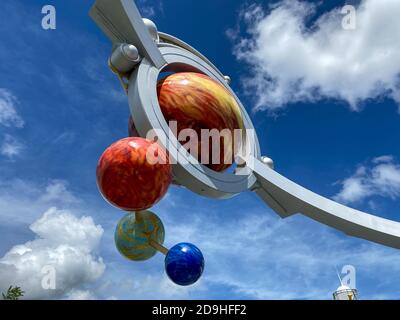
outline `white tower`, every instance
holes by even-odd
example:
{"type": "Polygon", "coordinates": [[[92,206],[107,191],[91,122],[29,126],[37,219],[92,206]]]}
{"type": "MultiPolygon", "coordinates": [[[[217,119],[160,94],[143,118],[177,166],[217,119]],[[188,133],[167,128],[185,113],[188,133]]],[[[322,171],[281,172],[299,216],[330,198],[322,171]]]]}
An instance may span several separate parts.
{"type": "Polygon", "coordinates": [[[356,289],[352,289],[345,285],[342,285],[338,287],[338,288],[333,294],[333,299],[336,300],[358,300],[358,293],[356,289]]]}
{"type": "Polygon", "coordinates": [[[358,293],[356,289],[352,289],[349,287],[343,284],[342,280],[340,277],[339,273],[337,272],[338,277],[340,282],[340,286],[337,289],[333,294],[333,300],[358,300],[358,293]]]}

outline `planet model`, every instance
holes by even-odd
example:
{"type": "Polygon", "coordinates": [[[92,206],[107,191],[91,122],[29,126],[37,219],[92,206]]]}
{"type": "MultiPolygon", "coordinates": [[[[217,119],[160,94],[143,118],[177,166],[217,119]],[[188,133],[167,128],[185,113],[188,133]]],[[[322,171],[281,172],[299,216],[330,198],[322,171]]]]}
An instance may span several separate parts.
{"type": "Polygon", "coordinates": [[[173,121],[177,121],[177,130],[178,138],[180,132],[185,129],[192,129],[196,132],[199,142],[193,148],[191,154],[199,161],[211,169],[215,171],[221,172],[225,170],[233,163],[234,157],[234,147],[233,138],[235,129],[243,129],[244,126],[240,108],[233,95],[221,84],[204,74],[191,72],[183,72],[170,75],[158,81],[157,89],[159,104],[162,112],[167,122],[173,121]],[[221,132],[225,129],[229,130],[230,138],[225,136],[217,139],[218,143],[211,139],[201,139],[201,129],[211,130],[215,129],[221,132]],[[202,162],[201,155],[202,150],[210,155],[207,163],[202,162]],[[212,163],[213,152],[219,152],[217,155],[217,163],[212,163]]]}
{"type": "Polygon", "coordinates": [[[157,215],[150,211],[137,211],[139,212],[128,213],[120,220],[116,228],[114,236],[115,244],[119,252],[125,257],[130,260],[137,261],[142,261],[147,260],[154,256],[157,252],[149,243],[151,240],[163,245],[165,236],[165,232],[163,224],[157,215]]]}
{"type": "Polygon", "coordinates": [[[171,248],[168,252],[165,259],[165,269],[168,276],[173,282],[177,284],[182,286],[186,286],[194,284],[201,276],[204,270],[204,258],[201,252],[195,245],[188,243],[179,243],[171,248]]]}
{"type": "Polygon", "coordinates": [[[130,211],[138,211],[148,209],[158,202],[165,195],[172,180],[172,169],[167,155],[163,149],[155,142],[138,137],[130,137],[118,141],[108,147],[101,157],[98,163],[96,173],[98,187],[105,199],[115,206],[123,210],[130,211]]]}

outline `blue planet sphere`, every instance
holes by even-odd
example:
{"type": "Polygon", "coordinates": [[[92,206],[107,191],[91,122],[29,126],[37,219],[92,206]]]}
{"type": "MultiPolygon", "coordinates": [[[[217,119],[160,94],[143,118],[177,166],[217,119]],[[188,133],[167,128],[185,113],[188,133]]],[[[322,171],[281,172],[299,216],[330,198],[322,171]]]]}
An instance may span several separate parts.
{"type": "Polygon", "coordinates": [[[201,276],[203,272],[204,268],[204,258],[201,252],[195,245],[188,243],[179,243],[171,248],[166,256],[165,261],[165,266],[166,272],[169,278],[175,283],[182,286],[186,286],[194,284],[201,276]]]}

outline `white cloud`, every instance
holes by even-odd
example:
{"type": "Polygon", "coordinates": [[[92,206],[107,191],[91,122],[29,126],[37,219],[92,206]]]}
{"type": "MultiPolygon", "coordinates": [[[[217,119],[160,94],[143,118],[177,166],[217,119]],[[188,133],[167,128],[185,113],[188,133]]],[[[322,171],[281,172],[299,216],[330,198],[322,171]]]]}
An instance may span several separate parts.
{"type": "Polygon", "coordinates": [[[163,5],[161,0],[138,0],[137,3],[138,7],[141,12],[142,16],[146,18],[150,18],[154,16],[158,11],[163,11],[163,5]]]}
{"type": "Polygon", "coordinates": [[[240,32],[230,30],[228,34],[236,40],[235,53],[238,59],[251,65],[252,74],[243,81],[246,91],[256,98],[254,110],[263,110],[276,111],[284,107],[287,103],[303,101],[314,102],[322,98],[332,98],[344,100],[355,110],[360,110],[360,103],[367,99],[388,96],[400,104],[400,40],[398,12],[400,12],[400,2],[396,0],[362,0],[357,9],[356,30],[343,30],[342,25],[342,15],[339,8],[325,13],[309,26],[307,24],[316,10],[317,4],[298,0],[284,0],[274,5],[268,14],[257,4],[245,9],[240,16],[247,26],[247,36],[240,36],[240,32]]]}
{"type": "Polygon", "coordinates": [[[26,225],[39,218],[39,215],[52,206],[56,206],[69,209],[72,211],[81,210],[82,201],[72,192],[67,188],[68,183],[62,180],[51,180],[46,183],[42,184],[20,179],[3,179],[0,179],[0,224],[5,225],[11,224],[18,225],[22,224],[26,225]]]}
{"type": "Polygon", "coordinates": [[[343,203],[355,203],[360,202],[372,196],[383,196],[395,199],[400,197],[400,164],[395,163],[393,156],[382,156],[373,159],[370,164],[359,166],[354,174],[340,182],[342,188],[338,194],[333,198],[336,200],[343,203]]]}
{"type": "Polygon", "coordinates": [[[64,296],[77,297],[78,293],[83,295],[79,288],[97,279],[103,274],[105,267],[101,257],[97,255],[96,250],[103,233],[102,227],[95,224],[91,217],[84,217],[78,218],[68,211],[51,208],[29,227],[35,234],[37,239],[12,247],[0,260],[0,290],[4,291],[10,285],[20,286],[25,292],[25,299],[41,299],[58,298],[64,296]],[[43,267],[54,267],[56,278],[56,290],[46,290],[41,287],[44,275],[43,267]]]}
{"type": "Polygon", "coordinates": [[[38,236],[54,244],[68,244],[80,249],[85,252],[89,252],[93,249],[95,249],[103,233],[102,227],[98,225],[95,225],[93,219],[85,216],[80,218],[77,218],[68,211],[59,210],[53,207],[46,211],[41,218],[35,221],[29,228],[38,236]]]}
{"type": "Polygon", "coordinates": [[[371,161],[375,164],[387,162],[389,163],[394,161],[394,157],[391,155],[385,155],[377,157],[376,157],[371,161]]]}
{"type": "Polygon", "coordinates": [[[154,7],[146,6],[141,8],[142,14],[145,17],[153,17],[155,15],[155,11],[154,7]]]}
{"type": "MultiPolygon", "coordinates": [[[[12,127],[21,128],[24,126],[24,122],[17,112],[16,107],[18,101],[16,97],[8,90],[0,87],[0,125],[7,127],[12,127]]],[[[20,154],[24,148],[24,145],[16,138],[8,134],[4,134],[3,141],[0,147],[0,154],[10,159],[14,158],[20,154]]]]}
{"type": "Polygon", "coordinates": [[[19,155],[23,150],[25,146],[17,139],[9,134],[5,134],[3,142],[0,147],[0,154],[8,158],[12,159],[19,155]]]}
{"type": "Polygon", "coordinates": [[[96,296],[91,291],[87,290],[82,290],[72,289],[66,296],[66,300],[96,300],[96,296]]]}
{"type": "Polygon", "coordinates": [[[0,124],[9,127],[15,127],[19,128],[23,127],[24,123],[22,119],[18,114],[16,109],[16,105],[18,101],[16,97],[8,90],[0,87],[0,124]]]}
{"type": "Polygon", "coordinates": [[[65,131],[56,137],[52,142],[53,144],[57,144],[62,143],[65,145],[65,144],[69,144],[73,142],[75,142],[74,141],[76,137],[76,133],[68,131],[65,131]]]}
{"type": "Polygon", "coordinates": [[[81,201],[67,189],[68,184],[66,181],[60,180],[53,180],[49,182],[49,183],[45,188],[44,192],[41,196],[39,200],[45,202],[49,202],[61,200],[65,203],[69,203],[70,204],[74,203],[78,203],[81,201]]]}

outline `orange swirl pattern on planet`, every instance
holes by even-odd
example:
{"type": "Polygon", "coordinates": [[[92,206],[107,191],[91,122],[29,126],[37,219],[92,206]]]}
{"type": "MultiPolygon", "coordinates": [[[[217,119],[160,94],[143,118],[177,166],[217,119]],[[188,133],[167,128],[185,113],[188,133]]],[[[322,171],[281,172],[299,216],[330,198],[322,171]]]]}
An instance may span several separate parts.
{"type": "Polygon", "coordinates": [[[172,179],[172,169],[167,155],[164,150],[160,148],[158,144],[152,141],[137,137],[133,137],[120,140],[111,145],[103,154],[99,160],[96,172],[98,186],[105,199],[115,206],[123,210],[130,211],[136,211],[148,209],[161,200],[167,191],[172,179]],[[149,162],[147,157],[150,153],[159,158],[159,162],[151,161],[149,162]],[[151,151],[148,153],[149,147],[151,151]]]}
{"type": "MultiPolygon", "coordinates": [[[[190,72],[183,72],[170,75],[163,79],[159,80],[157,87],[158,98],[161,110],[167,122],[172,121],[177,121],[178,136],[183,129],[193,129],[197,134],[200,140],[202,129],[216,129],[220,132],[225,129],[231,130],[231,137],[226,143],[226,148],[224,148],[224,138],[220,139],[220,158],[218,164],[210,163],[204,165],[215,171],[221,172],[227,169],[233,161],[234,155],[234,147],[233,138],[235,129],[244,129],[243,121],[239,105],[231,93],[221,84],[209,77],[203,74],[190,72]],[[229,159],[228,164],[226,159],[229,159]]],[[[198,160],[203,146],[209,143],[201,140],[197,147],[197,151],[195,155],[198,160]]],[[[208,153],[212,154],[219,146],[213,145],[212,140],[210,140],[208,153]]]]}

